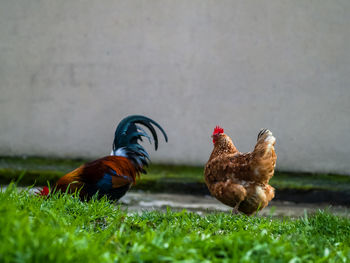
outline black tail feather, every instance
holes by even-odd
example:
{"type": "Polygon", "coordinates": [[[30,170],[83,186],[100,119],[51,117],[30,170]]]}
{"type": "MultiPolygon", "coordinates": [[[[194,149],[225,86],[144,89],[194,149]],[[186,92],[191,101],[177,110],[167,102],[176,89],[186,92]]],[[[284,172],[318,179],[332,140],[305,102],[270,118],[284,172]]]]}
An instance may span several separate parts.
{"type": "Polygon", "coordinates": [[[149,156],[145,149],[138,143],[139,140],[142,141],[142,136],[148,139],[151,144],[152,139],[142,127],[136,124],[142,125],[148,128],[152,135],[154,142],[156,151],[158,148],[158,137],[153,125],[157,127],[162,133],[167,143],[168,138],[165,132],[161,126],[153,120],[147,117],[139,115],[132,115],[123,119],[118,125],[115,132],[115,136],[113,144],[113,151],[115,154],[118,149],[121,149],[124,154],[134,162],[140,172],[145,173],[143,167],[148,165],[149,156]]]}

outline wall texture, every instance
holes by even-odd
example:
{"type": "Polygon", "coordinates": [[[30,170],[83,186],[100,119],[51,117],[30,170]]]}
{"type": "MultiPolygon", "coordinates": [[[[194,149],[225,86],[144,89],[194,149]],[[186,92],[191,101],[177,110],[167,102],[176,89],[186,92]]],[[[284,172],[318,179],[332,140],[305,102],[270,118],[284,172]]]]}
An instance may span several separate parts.
{"type": "Polygon", "coordinates": [[[332,172],[350,174],[350,0],[247,1],[218,0],[97,0],[13,0],[0,2],[0,155],[30,155],[72,157],[98,157],[109,153],[115,128],[120,119],[130,114],[144,114],[159,122],[169,134],[169,144],[160,142],[159,151],[155,152],[148,146],[153,162],[204,164],[208,158],[212,148],[210,136],[215,125],[222,125],[242,152],[253,149],[259,129],[265,127],[271,129],[277,138],[278,169],[283,170],[332,172]]]}

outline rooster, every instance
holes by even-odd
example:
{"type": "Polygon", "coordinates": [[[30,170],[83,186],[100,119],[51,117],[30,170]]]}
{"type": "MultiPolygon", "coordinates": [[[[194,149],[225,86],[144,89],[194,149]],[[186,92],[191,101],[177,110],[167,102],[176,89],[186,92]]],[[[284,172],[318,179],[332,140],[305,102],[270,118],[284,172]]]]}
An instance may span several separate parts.
{"type": "Polygon", "coordinates": [[[221,127],[217,126],[214,130],[212,137],[213,139],[214,148],[205,167],[204,175],[206,184],[212,196],[227,205],[233,207],[233,213],[241,212],[245,214],[250,215],[257,211],[267,206],[269,202],[274,198],[274,188],[269,185],[269,181],[274,174],[274,170],[277,158],[274,147],[275,143],[275,138],[269,130],[264,129],[259,132],[256,145],[253,152],[244,153],[240,153],[234,145],[230,137],[226,135],[221,127]]]}
{"type": "MultiPolygon", "coordinates": [[[[68,192],[71,193],[78,191],[81,199],[88,200],[96,194],[98,198],[105,196],[111,200],[119,200],[130,188],[136,182],[136,178],[142,173],[146,174],[145,166],[148,167],[149,156],[145,149],[137,141],[142,141],[142,137],[147,138],[151,144],[152,139],[141,126],[136,124],[143,125],[149,129],[153,137],[155,150],[158,148],[158,139],[156,131],[152,124],[159,128],[164,136],[166,143],[168,140],[167,135],[160,125],[151,119],[144,116],[137,115],[133,115],[125,118],[120,122],[116,129],[111,156],[107,156],[84,164],[76,169],[60,178],[54,186],[54,191],[68,192]]],[[[50,193],[48,187],[44,187],[39,194],[47,197],[50,193]]]]}

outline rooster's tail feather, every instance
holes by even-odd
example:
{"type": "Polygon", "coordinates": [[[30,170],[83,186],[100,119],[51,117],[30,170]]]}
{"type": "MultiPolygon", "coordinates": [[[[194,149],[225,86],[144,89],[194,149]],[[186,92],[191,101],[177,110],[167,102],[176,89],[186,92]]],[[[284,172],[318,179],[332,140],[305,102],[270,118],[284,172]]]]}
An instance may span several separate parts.
{"type": "Polygon", "coordinates": [[[139,172],[146,173],[143,167],[148,165],[149,160],[149,156],[147,152],[138,142],[139,140],[142,141],[142,136],[148,139],[151,144],[152,139],[142,127],[136,124],[141,124],[149,129],[152,135],[154,142],[156,151],[158,148],[158,139],[157,134],[155,129],[152,125],[156,126],[161,131],[164,136],[166,143],[168,140],[167,135],[163,129],[158,123],[151,119],[147,117],[139,115],[134,115],[124,118],[119,124],[115,132],[115,136],[113,144],[113,155],[123,156],[133,161],[139,172]]]}

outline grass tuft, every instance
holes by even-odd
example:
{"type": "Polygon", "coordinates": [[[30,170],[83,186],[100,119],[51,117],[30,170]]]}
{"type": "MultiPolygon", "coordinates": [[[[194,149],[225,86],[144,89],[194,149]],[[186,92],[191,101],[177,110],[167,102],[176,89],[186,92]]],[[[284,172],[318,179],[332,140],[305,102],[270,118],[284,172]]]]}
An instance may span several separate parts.
{"type": "Polygon", "coordinates": [[[293,220],[289,218],[277,219],[256,216],[250,217],[219,213],[203,216],[185,211],[174,212],[169,209],[164,213],[155,211],[138,214],[130,214],[104,199],[100,200],[93,199],[88,202],[81,202],[76,195],[53,194],[50,198],[35,197],[27,190],[18,191],[13,183],[0,193],[0,262],[164,262],[178,261],[189,262],[347,262],[350,258],[350,219],[333,215],[325,211],[320,211],[313,215],[306,214],[301,218],[293,220]]]}

